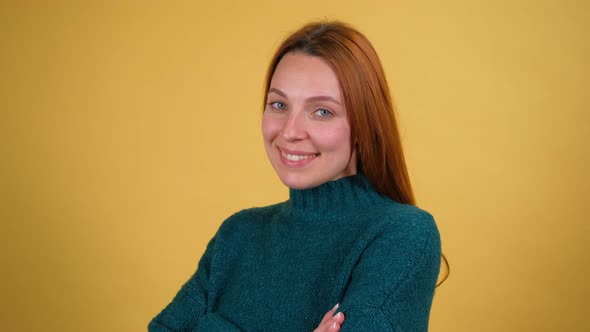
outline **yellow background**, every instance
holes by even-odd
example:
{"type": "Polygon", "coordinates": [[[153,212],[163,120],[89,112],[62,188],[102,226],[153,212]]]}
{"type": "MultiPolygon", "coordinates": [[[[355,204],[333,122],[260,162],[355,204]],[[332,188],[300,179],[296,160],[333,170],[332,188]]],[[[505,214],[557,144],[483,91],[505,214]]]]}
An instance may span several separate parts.
{"type": "Polygon", "coordinates": [[[261,100],[264,70],[281,38],[312,18],[340,19],[352,23],[367,35],[381,55],[397,106],[406,154],[419,205],[435,215],[451,266],[451,278],[435,293],[430,331],[589,331],[590,233],[586,209],[590,193],[588,144],[590,140],[589,91],[589,6],[587,1],[482,1],[462,0],[332,1],[303,0],[297,1],[158,1],[70,1],[3,1],[0,16],[0,171],[0,264],[0,329],[7,331],[145,331],[148,321],[163,308],[192,273],[205,246],[224,218],[237,210],[284,200],[288,195],[267,162],[260,136],[261,100]]]}

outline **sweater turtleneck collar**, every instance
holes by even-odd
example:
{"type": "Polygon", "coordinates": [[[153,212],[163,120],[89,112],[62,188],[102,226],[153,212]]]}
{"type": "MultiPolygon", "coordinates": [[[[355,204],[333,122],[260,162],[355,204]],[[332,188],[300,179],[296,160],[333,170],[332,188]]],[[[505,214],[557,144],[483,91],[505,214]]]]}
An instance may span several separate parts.
{"type": "Polygon", "coordinates": [[[351,212],[362,213],[363,210],[378,202],[386,198],[376,192],[368,180],[364,175],[357,173],[357,174],[324,183],[316,187],[307,189],[290,189],[288,205],[294,214],[310,216],[343,215],[351,212]]]}

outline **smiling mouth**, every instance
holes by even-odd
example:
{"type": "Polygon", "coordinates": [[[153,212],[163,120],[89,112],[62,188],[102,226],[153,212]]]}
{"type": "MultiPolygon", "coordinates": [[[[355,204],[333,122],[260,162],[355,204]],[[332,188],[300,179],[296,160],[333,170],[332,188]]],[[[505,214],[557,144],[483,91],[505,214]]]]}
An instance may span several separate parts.
{"type": "Polygon", "coordinates": [[[319,154],[290,154],[283,151],[281,151],[281,155],[286,159],[290,161],[296,162],[299,161],[313,158],[317,157],[319,154]]]}

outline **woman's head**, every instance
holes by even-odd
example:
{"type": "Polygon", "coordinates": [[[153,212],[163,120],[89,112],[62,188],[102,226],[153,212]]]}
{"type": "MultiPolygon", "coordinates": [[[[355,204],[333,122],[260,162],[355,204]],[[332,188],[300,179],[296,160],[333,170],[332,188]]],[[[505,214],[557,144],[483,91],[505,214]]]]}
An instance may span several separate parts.
{"type": "Polygon", "coordinates": [[[321,22],[308,24],[289,36],[281,45],[273,58],[267,74],[265,90],[265,114],[263,118],[263,132],[266,149],[273,166],[286,185],[295,188],[307,188],[361,171],[379,192],[401,203],[414,204],[414,199],[406,167],[389,91],[383,70],[377,54],[366,37],[352,27],[339,22],[321,22]],[[280,151],[281,145],[292,151],[280,151]],[[308,173],[306,169],[321,165],[308,173]],[[280,87],[293,91],[281,91],[280,87]]]}
{"type": "Polygon", "coordinates": [[[269,88],[262,126],[265,145],[271,163],[284,184],[291,188],[302,189],[314,187],[329,181],[356,174],[356,162],[355,153],[350,144],[351,130],[338,79],[329,64],[321,58],[294,51],[284,55],[275,70],[269,88]]]}

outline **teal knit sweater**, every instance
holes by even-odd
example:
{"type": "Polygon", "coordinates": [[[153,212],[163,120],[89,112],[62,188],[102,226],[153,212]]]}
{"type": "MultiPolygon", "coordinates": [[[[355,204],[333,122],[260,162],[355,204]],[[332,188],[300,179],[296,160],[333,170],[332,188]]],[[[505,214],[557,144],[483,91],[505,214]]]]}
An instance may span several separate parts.
{"type": "Polygon", "coordinates": [[[208,245],[195,274],[185,283],[171,303],[149,323],[150,332],[176,331],[280,331],[311,332],[316,328],[325,313],[338,303],[346,318],[340,331],[427,331],[429,314],[440,265],[440,237],[432,216],[416,207],[395,202],[377,193],[361,174],[326,183],[311,189],[290,191],[290,198],[286,202],[266,207],[243,210],[228,218],[208,245]]]}

